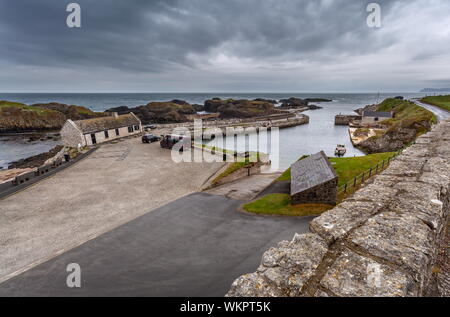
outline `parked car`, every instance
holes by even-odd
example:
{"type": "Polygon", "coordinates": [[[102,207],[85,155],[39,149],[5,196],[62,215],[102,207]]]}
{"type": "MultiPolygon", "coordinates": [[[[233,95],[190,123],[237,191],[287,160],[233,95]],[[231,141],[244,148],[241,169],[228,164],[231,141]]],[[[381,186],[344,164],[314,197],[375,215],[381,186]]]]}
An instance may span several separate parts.
{"type": "Polygon", "coordinates": [[[146,125],[143,127],[145,131],[153,130],[157,129],[157,126],[155,125],[146,125]]]}
{"type": "Polygon", "coordinates": [[[146,135],[142,136],[142,142],[145,143],[151,143],[158,142],[160,139],[160,137],[150,134],[144,134],[146,135]]]}
{"type": "Polygon", "coordinates": [[[180,151],[184,151],[185,147],[190,147],[191,145],[191,139],[188,137],[181,135],[165,135],[164,137],[163,135],[161,142],[160,141],[161,148],[168,149],[172,149],[177,143],[182,142],[180,146],[180,151]]]}

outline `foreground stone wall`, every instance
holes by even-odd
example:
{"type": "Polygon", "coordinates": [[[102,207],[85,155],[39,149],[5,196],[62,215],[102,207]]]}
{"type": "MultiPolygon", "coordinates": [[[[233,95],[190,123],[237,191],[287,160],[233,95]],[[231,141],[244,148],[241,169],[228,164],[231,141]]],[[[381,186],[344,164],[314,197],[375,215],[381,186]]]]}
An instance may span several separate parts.
{"type": "Polygon", "coordinates": [[[450,208],[450,120],[439,124],[429,133],[418,138],[416,144],[410,147],[371,183],[335,208],[312,221],[310,228],[312,233],[304,235],[296,235],[291,242],[281,242],[278,246],[267,251],[257,272],[242,276],[234,282],[227,296],[425,296],[429,294],[433,278],[434,267],[437,257],[439,243],[442,239],[450,208]]]}

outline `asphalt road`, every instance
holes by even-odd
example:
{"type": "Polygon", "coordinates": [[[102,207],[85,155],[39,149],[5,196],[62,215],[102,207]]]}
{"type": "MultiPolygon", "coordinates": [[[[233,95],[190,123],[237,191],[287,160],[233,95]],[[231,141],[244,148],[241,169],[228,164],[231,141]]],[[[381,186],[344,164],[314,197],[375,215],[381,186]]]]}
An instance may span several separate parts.
{"type": "Polygon", "coordinates": [[[170,151],[161,149],[159,144],[142,144],[139,138],[125,139],[116,144],[104,144],[95,152],[76,164],[21,191],[0,200],[0,282],[49,259],[61,253],[177,199],[199,191],[204,182],[214,173],[223,166],[223,163],[188,163],[176,164],[171,158],[170,151]]]}
{"type": "Polygon", "coordinates": [[[443,120],[450,118],[450,112],[447,111],[438,107],[421,102],[418,100],[413,100],[413,102],[422,107],[434,113],[440,121],[443,120]]]}
{"type": "Polygon", "coordinates": [[[235,211],[241,202],[220,196],[215,196],[197,192],[155,210],[98,237],[0,284],[0,296],[187,296],[224,296],[233,281],[242,274],[253,272],[259,266],[263,252],[283,240],[291,240],[295,233],[307,233],[311,217],[303,218],[261,217],[242,213],[235,211]],[[69,263],[78,263],[81,268],[81,288],[68,288],[66,284],[67,273],[66,268],[69,263]]]}

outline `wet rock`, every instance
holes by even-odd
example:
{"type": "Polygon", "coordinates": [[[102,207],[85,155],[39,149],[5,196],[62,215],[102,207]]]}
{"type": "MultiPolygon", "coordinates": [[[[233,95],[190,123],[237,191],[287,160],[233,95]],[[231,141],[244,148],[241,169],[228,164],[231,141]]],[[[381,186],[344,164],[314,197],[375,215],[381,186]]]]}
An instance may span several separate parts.
{"type": "Polygon", "coordinates": [[[31,157],[14,162],[10,163],[8,167],[8,169],[16,169],[33,168],[42,166],[49,159],[55,156],[58,152],[62,150],[63,146],[59,145],[49,151],[44,153],[39,154],[31,157]]]}

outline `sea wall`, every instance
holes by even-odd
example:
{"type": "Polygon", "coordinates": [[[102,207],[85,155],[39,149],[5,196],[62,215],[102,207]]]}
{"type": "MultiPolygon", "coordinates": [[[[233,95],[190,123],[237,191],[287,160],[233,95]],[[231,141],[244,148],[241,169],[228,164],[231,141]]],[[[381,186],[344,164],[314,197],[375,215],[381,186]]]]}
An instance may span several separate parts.
{"type": "Polygon", "coordinates": [[[345,126],[349,125],[351,121],[356,120],[361,120],[362,118],[362,116],[356,115],[336,115],[335,118],[335,125],[345,125],[345,126]]]}
{"type": "Polygon", "coordinates": [[[415,144],[394,160],[388,169],[378,176],[369,184],[332,210],[314,219],[310,224],[311,233],[304,235],[296,235],[291,242],[281,242],[278,246],[265,252],[260,266],[256,272],[242,276],[234,282],[227,296],[248,296],[253,297],[272,296],[425,296],[429,294],[435,280],[433,276],[438,270],[434,269],[438,253],[438,246],[442,239],[450,208],[450,120],[437,125],[429,133],[418,138],[415,144]]]}

